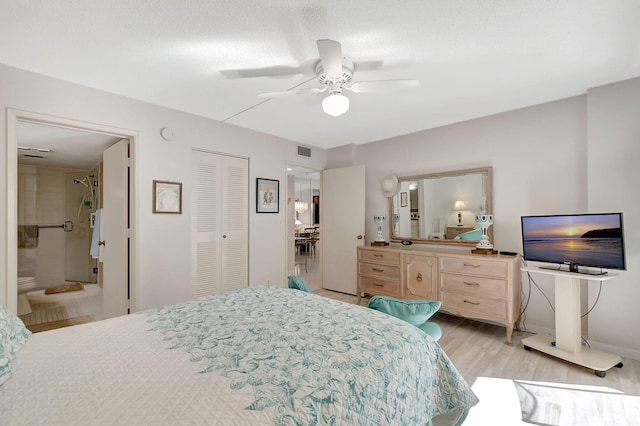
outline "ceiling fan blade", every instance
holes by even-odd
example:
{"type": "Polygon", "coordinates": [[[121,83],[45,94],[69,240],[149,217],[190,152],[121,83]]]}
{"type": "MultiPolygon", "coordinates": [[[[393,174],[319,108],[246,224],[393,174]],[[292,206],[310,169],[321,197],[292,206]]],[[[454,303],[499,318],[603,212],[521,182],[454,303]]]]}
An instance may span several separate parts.
{"type": "Polygon", "coordinates": [[[366,93],[395,90],[400,89],[417,87],[419,84],[419,80],[413,79],[400,79],[398,80],[386,80],[370,81],[356,82],[349,86],[343,86],[344,89],[357,93],[366,93]]]}
{"type": "Polygon", "coordinates": [[[290,90],[278,92],[262,93],[257,95],[260,98],[269,98],[284,97],[294,95],[299,95],[310,94],[321,93],[327,90],[327,86],[322,88],[310,88],[306,89],[290,90]]]}
{"type": "Polygon", "coordinates": [[[336,41],[327,39],[317,40],[317,45],[324,72],[329,78],[338,78],[342,76],[342,53],[341,44],[336,41]]]}

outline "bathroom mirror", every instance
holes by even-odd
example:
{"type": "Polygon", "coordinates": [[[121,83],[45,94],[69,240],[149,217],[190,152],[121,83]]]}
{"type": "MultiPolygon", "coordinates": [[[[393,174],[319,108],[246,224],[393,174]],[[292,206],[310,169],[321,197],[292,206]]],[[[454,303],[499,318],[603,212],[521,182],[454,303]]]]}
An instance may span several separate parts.
{"type": "MultiPolygon", "coordinates": [[[[476,245],[481,236],[480,230],[476,229],[475,216],[480,212],[493,213],[492,200],[492,167],[484,167],[405,177],[398,177],[398,188],[394,196],[389,198],[389,221],[391,241],[411,240],[415,243],[426,244],[444,244],[469,246],[476,245]]],[[[489,240],[493,241],[492,226],[488,229],[489,240]]]]}

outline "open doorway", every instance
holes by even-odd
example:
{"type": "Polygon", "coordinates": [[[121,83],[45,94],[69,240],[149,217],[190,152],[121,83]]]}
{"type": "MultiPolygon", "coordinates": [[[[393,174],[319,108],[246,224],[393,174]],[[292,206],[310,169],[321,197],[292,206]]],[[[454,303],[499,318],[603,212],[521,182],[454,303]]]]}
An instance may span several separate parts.
{"type": "Polygon", "coordinates": [[[297,275],[303,278],[314,291],[322,289],[322,233],[321,214],[321,183],[319,170],[301,166],[287,165],[287,210],[288,262],[287,269],[290,275],[297,275]]]}
{"type": "MultiPolygon", "coordinates": [[[[96,212],[103,204],[102,167],[102,153],[124,138],[127,145],[136,138],[128,131],[37,114],[9,111],[7,146],[9,154],[7,160],[8,180],[7,203],[9,210],[17,213],[7,215],[7,267],[5,299],[9,308],[20,315],[27,325],[59,321],[72,325],[104,318],[104,299],[102,293],[102,266],[91,253],[93,228],[96,222],[96,212]],[[37,306],[38,313],[30,319],[32,305],[48,304],[43,315],[42,306],[37,306]],[[59,290],[47,293],[44,288],[59,290]]],[[[124,269],[130,262],[130,253],[124,252],[124,269]]],[[[127,287],[125,294],[129,294],[129,282],[119,283],[127,287]]],[[[129,306],[128,299],[121,304],[129,306]]]]}

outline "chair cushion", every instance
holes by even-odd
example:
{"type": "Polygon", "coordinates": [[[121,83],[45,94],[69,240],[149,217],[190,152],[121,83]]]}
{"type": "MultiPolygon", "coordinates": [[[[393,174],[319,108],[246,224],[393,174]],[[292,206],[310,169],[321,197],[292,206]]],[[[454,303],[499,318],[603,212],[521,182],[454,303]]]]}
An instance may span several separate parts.
{"type": "Polygon", "coordinates": [[[406,321],[415,326],[418,327],[430,318],[441,306],[441,301],[421,300],[405,300],[397,299],[386,296],[373,296],[368,303],[368,307],[388,314],[406,321]]]}
{"type": "Polygon", "coordinates": [[[288,287],[291,288],[303,291],[309,293],[313,293],[313,290],[312,290],[304,279],[298,276],[294,275],[289,277],[288,282],[288,287]]]}

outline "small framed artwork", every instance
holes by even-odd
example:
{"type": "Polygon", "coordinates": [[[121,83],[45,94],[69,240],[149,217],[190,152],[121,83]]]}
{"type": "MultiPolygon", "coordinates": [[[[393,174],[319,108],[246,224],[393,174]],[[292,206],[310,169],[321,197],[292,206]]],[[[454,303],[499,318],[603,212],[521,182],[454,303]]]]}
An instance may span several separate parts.
{"type": "Polygon", "coordinates": [[[153,213],[182,214],[182,184],[183,183],[153,180],[153,213]]]}
{"type": "Polygon", "coordinates": [[[401,207],[407,207],[408,205],[407,192],[401,192],[400,195],[401,207]]]}
{"type": "Polygon", "coordinates": [[[256,213],[279,213],[279,180],[256,178],[256,213]]]}

